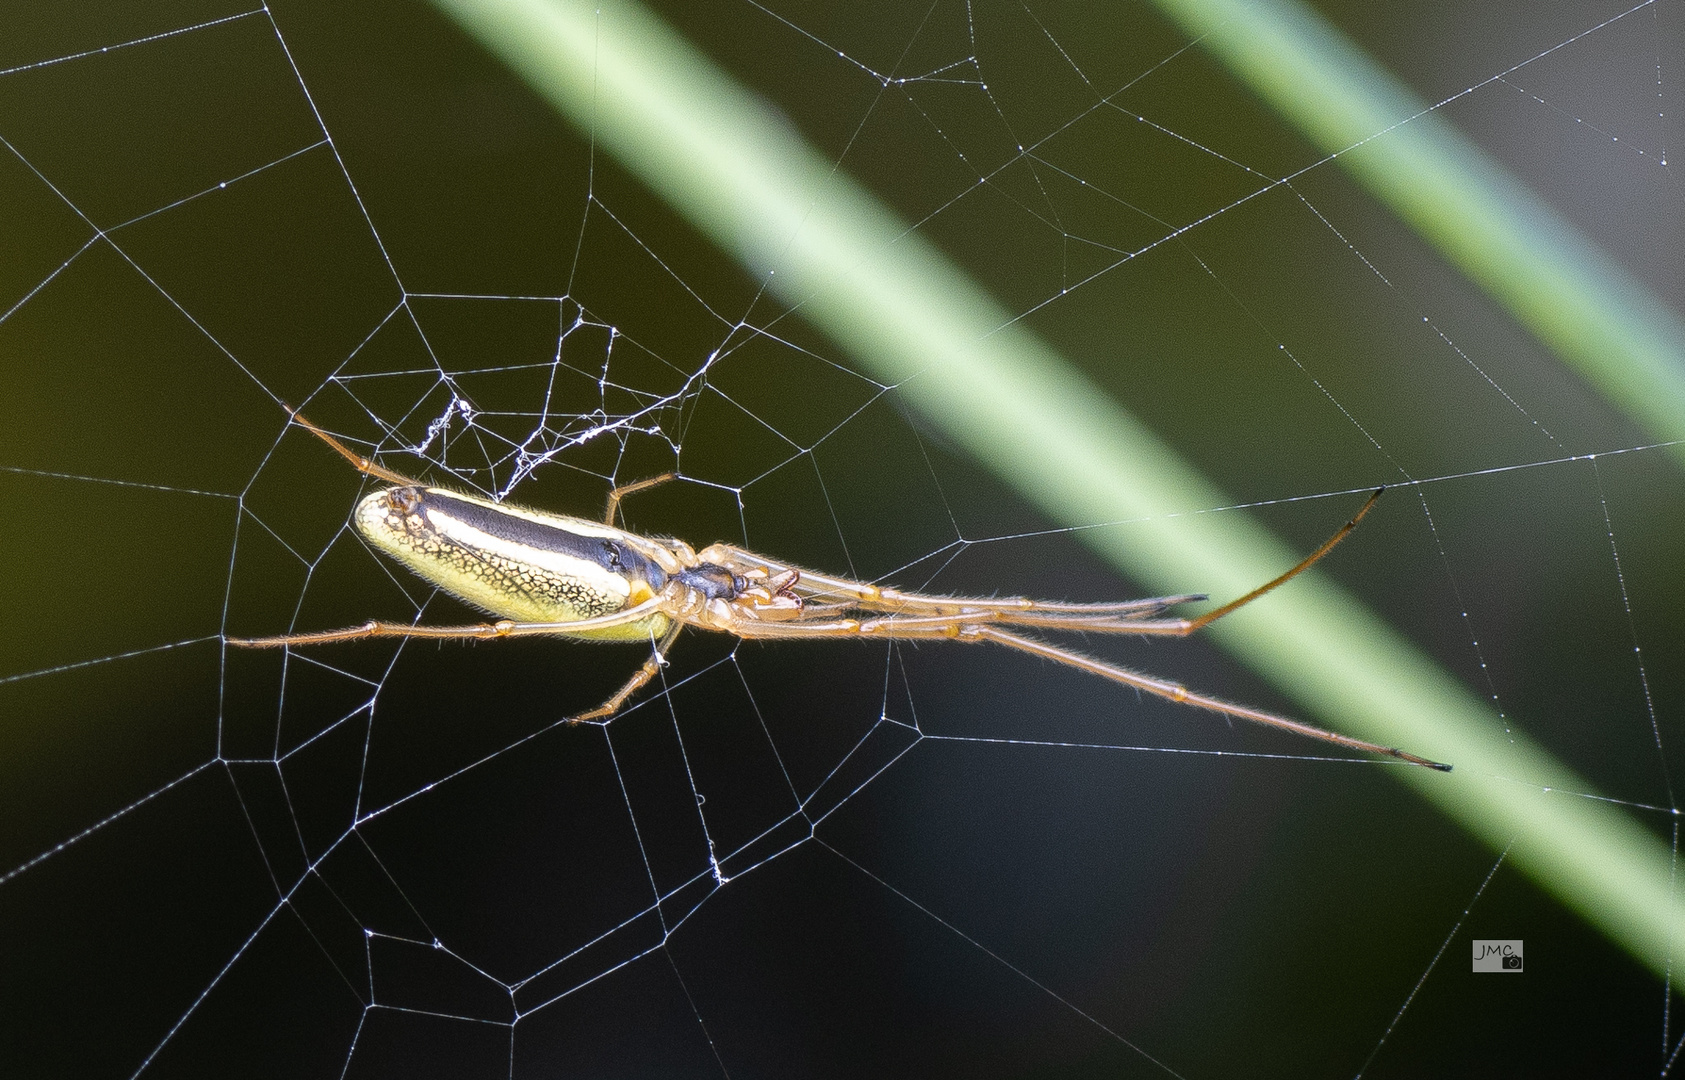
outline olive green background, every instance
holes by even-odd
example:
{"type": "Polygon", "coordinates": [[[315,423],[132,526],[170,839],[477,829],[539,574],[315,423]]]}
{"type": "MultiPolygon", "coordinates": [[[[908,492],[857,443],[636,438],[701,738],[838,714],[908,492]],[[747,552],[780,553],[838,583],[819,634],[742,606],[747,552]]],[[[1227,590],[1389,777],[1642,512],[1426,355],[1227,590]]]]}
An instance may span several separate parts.
{"type": "MultiPolygon", "coordinates": [[[[0,549],[8,553],[0,676],[106,661],[0,685],[0,864],[10,870],[151,794],[123,818],[0,885],[0,1054],[78,1075],[131,1075],[207,987],[217,984],[150,1067],[162,1073],[442,1074],[713,1074],[822,1074],[1154,1075],[1150,1063],[1036,987],[1040,985],[1184,1075],[1351,1075],[1363,1064],[1485,879],[1495,857],[1369,765],[921,741],[820,825],[818,839],[728,883],[651,955],[628,943],[584,968],[615,973],[507,1028],[425,1015],[506,1017],[510,999],[429,951],[366,944],[360,930],[440,941],[498,979],[519,980],[648,902],[628,802],[664,882],[694,871],[703,852],[674,730],[725,852],[791,802],[768,738],[800,791],[813,790],[882,713],[932,734],[1317,755],[1319,750],[1156,705],[1029,660],[952,647],[900,651],[838,643],[747,647],[693,636],[674,660],[674,691],[600,733],[552,726],[605,694],[638,659],[634,649],[534,642],[501,649],[350,647],[326,662],[385,683],[369,725],[352,680],[276,656],[225,652],[216,636],[409,616],[423,595],[337,533],[359,478],[284,422],[277,397],[356,439],[380,435],[349,390],[413,444],[449,403],[435,372],[460,372],[489,432],[521,433],[547,390],[558,418],[680,392],[716,348],[723,356],[642,434],[569,450],[517,491],[530,504],[589,513],[608,484],[678,465],[690,481],[638,499],[631,525],[934,589],[1099,598],[1135,592],[855,374],[818,338],[426,7],[275,4],[272,14],[0,78],[1,195],[0,321],[0,549]],[[600,390],[607,335],[591,326],[567,336],[568,378],[548,383],[558,333],[580,305],[622,333],[600,390]],[[534,732],[535,739],[433,789],[429,785],[534,732]],[[346,836],[352,815],[425,791],[346,836]]],[[[1128,252],[1320,158],[1149,9],[975,7],[779,9],[811,38],[747,5],[700,3],[664,14],[1222,486],[1298,547],[1314,546],[1372,486],[1409,477],[1326,569],[1605,793],[1666,808],[1672,801],[1632,650],[1640,643],[1664,747],[1678,736],[1682,521],[1677,458],[1656,450],[1487,472],[1643,445],[1646,439],[1328,164],[1110,270],[1128,252]],[[941,77],[885,90],[862,70],[941,77]],[[1047,34],[1103,94],[1148,74],[1103,108],[1047,34]]],[[[1659,1066],[1664,991],[1646,971],[1501,867],[1367,1073],[1612,1071],[1659,1066]],[[1509,981],[1468,974],[1469,937],[1525,938],[1530,971],[1509,981]]],[[[1677,126],[1656,125],[1655,60],[1671,46],[1665,9],[1617,24],[1446,109],[1447,115],[1664,296],[1680,296],[1678,195],[1653,157],[1677,126]]],[[[1585,5],[1323,9],[1427,99],[1445,98],[1593,25],[1585,5]]],[[[8,11],[2,69],[236,13],[208,4],[8,11]]],[[[1285,708],[1264,684],[1203,644],[1095,647],[1231,698],[1285,708]]],[[[851,791],[904,746],[886,728],[836,781],[851,791]]],[[[447,457],[463,483],[501,483],[470,439],[447,457]]],[[[388,466],[447,475],[400,453],[388,466]]]]}

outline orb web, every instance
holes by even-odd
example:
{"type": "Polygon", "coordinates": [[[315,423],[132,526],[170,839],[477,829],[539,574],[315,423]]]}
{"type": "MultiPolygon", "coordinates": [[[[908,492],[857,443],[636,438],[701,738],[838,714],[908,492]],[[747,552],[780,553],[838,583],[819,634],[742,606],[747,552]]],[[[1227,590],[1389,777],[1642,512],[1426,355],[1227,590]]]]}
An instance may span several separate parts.
{"type": "MultiPolygon", "coordinates": [[[[224,638],[392,619],[458,623],[478,617],[364,548],[346,519],[366,481],[285,417],[284,401],[392,470],[524,505],[594,517],[610,487],[671,470],[681,479],[627,501],[627,527],[928,591],[1102,600],[1133,594],[1083,543],[1123,519],[1066,527],[1042,520],[800,320],[445,24],[419,9],[181,4],[19,20],[0,57],[0,166],[11,255],[0,270],[0,352],[12,377],[0,437],[10,604],[0,690],[7,741],[1,894],[7,1057],[89,1077],[275,1071],[312,1075],[968,1073],[1412,1072],[1503,1052],[1503,1060],[1669,1069],[1680,1041],[1672,991],[1369,763],[1140,699],[1080,674],[975,647],[682,638],[658,680],[609,722],[570,726],[644,659],[638,647],[535,640],[479,645],[376,642],[269,653],[231,649],[224,638]],[[1477,937],[1527,937],[1540,960],[1504,1003],[1458,959],[1477,937]]],[[[916,9],[738,3],[664,14],[1209,474],[1235,499],[1189,513],[1249,512],[1309,550],[1380,483],[1400,487],[1325,568],[1591,783],[1678,847],[1670,770],[1679,718],[1679,617],[1677,461],[1587,388],[1150,11],[947,3],[916,9]]],[[[1677,82],[1676,6],[1511,8],[1349,29],[1667,295],[1677,295],[1678,198],[1665,163],[1677,82]]],[[[1294,706],[1206,643],[1084,642],[1084,648],[1289,715],[1294,706]]]]}

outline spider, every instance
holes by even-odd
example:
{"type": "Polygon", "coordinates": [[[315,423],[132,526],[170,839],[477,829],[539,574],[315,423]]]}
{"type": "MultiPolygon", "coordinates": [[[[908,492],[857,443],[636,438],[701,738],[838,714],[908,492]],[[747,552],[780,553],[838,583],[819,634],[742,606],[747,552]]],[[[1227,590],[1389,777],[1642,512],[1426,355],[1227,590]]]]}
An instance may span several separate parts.
{"type": "Polygon", "coordinates": [[[1248,594],[1194,618],[1165,617],[1170,608],[1208,598],[1197,593],[1098,604],[920,594],[805,570],[720,542],[698,551],[680,540],[636,535],[613,525],[623,497],[676,478],[672,472],[612,489],[602,522],[526,509],[412,480],[368,460],[291,408],[290,417],[366,475],[390,484],[361,498],[351,519],[366,541],[437,586],[500,619],[477,625],[425,626],[371,620],[353,628],[227,640],[240,647],[306,646],[381,637],[486,639],[549,635],[591,640],[654,642],[652,656],[602,706],[571,718],[574,723],[609,718],[659,673],[680,632],[688,625],[759,640],[833,638],[990,642],[1080,669],[1162,698],[1346,747],[1448,772],[1451,766],[1190,690],[1177,683],[1111,664],[1032,636],[1024,630],[1186,637],[1281,585],[1323,558],[1358,525],[1385,489],[1376,490],[1349,521],[1296,566],[1248,594]]]}

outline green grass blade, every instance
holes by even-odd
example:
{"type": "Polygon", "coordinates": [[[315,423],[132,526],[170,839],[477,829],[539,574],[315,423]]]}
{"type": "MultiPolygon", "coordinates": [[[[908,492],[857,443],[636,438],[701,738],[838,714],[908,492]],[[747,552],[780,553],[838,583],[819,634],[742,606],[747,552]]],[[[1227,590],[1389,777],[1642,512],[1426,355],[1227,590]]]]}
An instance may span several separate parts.
{"type": "Polygon", "coordinates": [[[1158,5],[1323,152],[1331,155],[1376,197],[1407,222],[1610,401],[1659,442],[1676,442],[1676,458],[1685,462],[1685,319],[1542,200],[1312,10],[1292,0],[1157,0],[1158,5]]]}

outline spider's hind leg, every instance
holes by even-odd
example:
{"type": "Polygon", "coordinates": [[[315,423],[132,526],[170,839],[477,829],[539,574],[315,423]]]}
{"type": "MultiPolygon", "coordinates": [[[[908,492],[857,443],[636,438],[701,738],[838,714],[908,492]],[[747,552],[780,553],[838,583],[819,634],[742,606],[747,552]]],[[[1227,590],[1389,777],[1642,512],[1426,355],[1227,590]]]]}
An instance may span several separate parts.
{"type": "Polygon", "coordinates": [[[620,689],[597,708],[568,719],[569,725],[607,719],[617,713],[631,696],[654,679],[666,662],[667,654],[685,624],[676,620],[672,627],[654,648],[651,656],[627,681],[620,689]]]}

